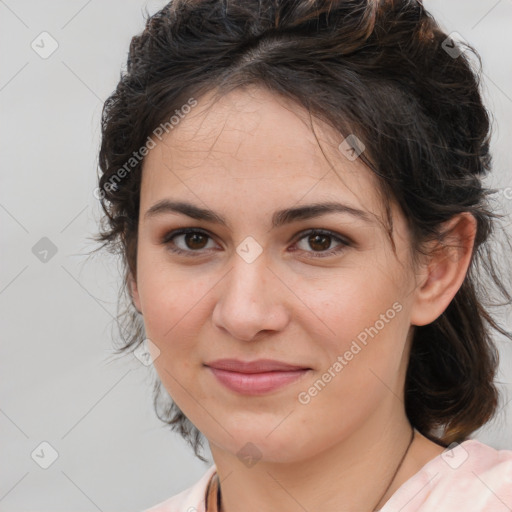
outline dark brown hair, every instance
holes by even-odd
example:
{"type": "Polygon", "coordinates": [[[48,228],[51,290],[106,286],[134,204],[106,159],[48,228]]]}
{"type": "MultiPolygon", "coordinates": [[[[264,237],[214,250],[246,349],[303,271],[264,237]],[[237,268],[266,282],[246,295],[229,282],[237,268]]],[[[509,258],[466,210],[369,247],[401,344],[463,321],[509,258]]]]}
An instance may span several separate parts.
{"type": "MultiPolygon", "coordinates": [[[[405,386],[405,408],[410,421],[422,434],[444,445],[462,441],[494,416],[499,398],[494,381],[499,357],[492,338],[493,329],[512,339],[491,315],[491,287],[509,304],[512,299],[496,270],[490,245],[499,216],[490,209],[489,191],[481,182],[492,167],[489,151],[490,117],[479,94],[480,76],[469,56],[481,64],[475,48],[450,40],[419,0],[174,0],[147,20],[145,30],[131,41],[126,70],[103,108],[99,187],[101,203],[105,214],[97,240],[122,257],[125,280],[122,292],[129,299],[128,277],[136,274],[137,233],[142,160],[130,160],[162,123],[171,130],[168,120],[193,98],[198,99],[208,90],[220,94],[254,83],[290,99],[346,136],[354,133],[367,147],[360,157],[378,177],[382,194],[397,202],[409,224],[414,249],[417,255],[427,241],[440,240],[442,224],[461,212],[470,212],[477,219],[477,234],[470,267],[461,288],[443,314],[429,325],[415,328],[405,386]]],[[[154,404],[158,416],[191,443],[198,458],[201,434],[155,382],[154,404]]],[[[129,300],[117,318],[123,344],[118,353],[135,349],[145,338],[142,318],[129,300]]],[[[393,230],[388,203],[388,222],[393,230]]]]}

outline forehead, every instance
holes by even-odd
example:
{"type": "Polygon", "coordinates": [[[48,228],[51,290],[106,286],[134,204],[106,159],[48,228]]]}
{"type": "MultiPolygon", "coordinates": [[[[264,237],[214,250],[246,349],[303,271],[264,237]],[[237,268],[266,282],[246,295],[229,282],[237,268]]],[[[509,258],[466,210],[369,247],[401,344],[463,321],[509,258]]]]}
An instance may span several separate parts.
{"type": "Polygon", "coordinates": [[[251,198],[259,201],[261,211],[278,203],[285,206],[291,203],[343,200],[378,217],[382,216],[382,206],[376,178],[360,159],[351,160],[338,147],[345,137],[320,120],[312,117],[295,102],[260,87],[255,86],[233,91],[217,98],[213,92],[199,98],[196,105],[173,126],[147,155],[144,162],[141,196],[141,209],[169,195],[176,198],[184,194],[197,199],[203,197],[207,203],[211,196],[223,191],[227,202],[234,194],[248,206],[251,198]]]}

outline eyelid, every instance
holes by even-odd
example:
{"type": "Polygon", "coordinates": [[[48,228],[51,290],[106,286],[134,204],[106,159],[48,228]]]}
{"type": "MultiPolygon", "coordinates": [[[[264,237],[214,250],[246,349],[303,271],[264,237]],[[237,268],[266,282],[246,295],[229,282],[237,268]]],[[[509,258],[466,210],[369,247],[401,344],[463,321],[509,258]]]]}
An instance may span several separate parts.
{"type": "MultiPolygon", "coordinates": [[[[288,243],[293,243],[294,245],[311,234],[315,234],[326,235],[339,243],[339,246],[334,248],[323,251],[307,251],[299,249],[295,249],[290,252],[300,251],[312,255],[311,258],[325,258],[331,256],[337,255],[349,247],[355,246],[355,244],[350,238],[324,228],[308,228],[297,233],[288,243]]],[[[169,249],[172,253],[195,257],[199,257],[212,251],[214,249],[189,250],[185,250],[175,246],[172,240],[178,236],[193,233],[200,233],[215,241],[215,236],[205,229],[196,227],[188,227],[184,228],[179,228],[166,233],[161,239],[162,245],[174,245],[174,248],[169,249]]]]}
{"type": "MultiPolygon", "coordinates": [[[[166,245],[174,244],[173,239],[181,235],[185,235],[191,233],[198,233],[206,236],[211,240],[215,241],[215,237],[211,233],[206,230],[201,228],[191,227],[185,228],[179,228],[165,233],[161,239],[161,244],[166,245]]],[[[213,249],[199,250],[195,251],[193,250],[185,250],[175,247],[174,249],[170,249],[170,251],[179,254],[185,254],[193,256],[200,256],[207,251],[211,251],[213,249]]]]}
{"type": "Polygon", "coordinates": [[[354,245],[354,243],[349,237],[342,235],[330,230],[322,228],[309,228],[296,234],[291,240],[291,242],[295,243],[299,241],[306,236],[310,234],[322,234],[330,237],[346,245],[354,245]]]}
{"type": "Polygon", "coordinates": [[[171,241],[175,237],[182,234],[193,233],[200,233],[205,235],[213,239],[215,237],[211,233],[206,230],[202,228],[190,227],[184,228],[179,228],[166,232],[161,238],[161,243],[167,243],[171,241]]]}

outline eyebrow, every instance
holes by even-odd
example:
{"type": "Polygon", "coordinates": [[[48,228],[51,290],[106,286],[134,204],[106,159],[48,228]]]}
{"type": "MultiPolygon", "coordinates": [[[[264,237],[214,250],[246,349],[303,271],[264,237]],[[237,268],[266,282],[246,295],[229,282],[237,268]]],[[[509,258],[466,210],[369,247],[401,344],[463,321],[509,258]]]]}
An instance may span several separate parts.
{"type": "MultiPolygon", "coordinates": [[[[347,214],[360,219],[368,223],[373,223],[372,219],[367,212],[340,203],[332,202],[325,203],[317,203],[276,211],[272,217],[272,229],[297,221],[309,219],[332,213],[338,213],[347,214]]],[[[164,214],[182,214],[197,220],[205,221],[221,225],[228,227],[228,223],[224,217],[217,213],[209,209],[202,208],[187,202],[164,199],[151,206],[145,213],[144,219],[152,218],[164,214]]]]}

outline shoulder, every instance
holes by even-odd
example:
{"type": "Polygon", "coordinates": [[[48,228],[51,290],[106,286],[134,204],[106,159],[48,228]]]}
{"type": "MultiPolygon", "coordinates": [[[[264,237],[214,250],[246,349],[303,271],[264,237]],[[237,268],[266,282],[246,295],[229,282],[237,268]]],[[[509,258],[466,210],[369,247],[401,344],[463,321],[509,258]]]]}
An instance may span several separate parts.
{"type": "Polygon", "coordinates": [[[498,450],[476,440],[469,440],[459,444],[453,444],[440,455],[429,462],[415,475],[401,486],[380,511],[382,512],[422,512],[470,510],[474,512],[510,512],[512,508],[512,450],[498,450]]]}
{"type": "Polygon", "coordinates": [[[197,482],[183,491],[164,501],[144,511],[145,512],[205,512],[205,496],[207,487],[210,480],[216,471],[216,466],[213,464],[197,482]]]}

